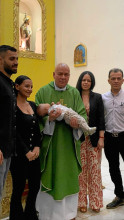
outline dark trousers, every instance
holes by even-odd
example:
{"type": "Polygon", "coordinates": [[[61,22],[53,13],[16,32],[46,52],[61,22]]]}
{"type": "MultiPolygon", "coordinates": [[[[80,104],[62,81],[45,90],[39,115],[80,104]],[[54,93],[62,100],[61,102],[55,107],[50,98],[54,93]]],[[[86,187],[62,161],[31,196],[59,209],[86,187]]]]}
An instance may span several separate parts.
{"type": "Polygon", "coordinates": [[[115,188],[114,192],[116,196],[120,198],[124,198],[124,192],[122,178],[120,168],[119,155],[121,155],[124,161],[124,134],[117,137],[112,137],[112,135],[108,133],[105,133],[105,144],[104,148],[105,154],[109,164],[109,170],[112,182],[114,183],[115,187],[115,188]]]}
{"type": "Polygon", "coordinates": [[[34,220],[38,220],[36,213],[35,205],[37,194],[39,190],[40,186],[40,161],[38,157],[36,160],[32,161],[29,162],[27,158],[25,157],[13,157],[11,161],[10,169],[12,177],[13,185],[13,189],[11,198],[10,209],[10,220],[30,220],[28,219],[34,220]],[[21,199],[22,199],[22,195],[24,191],[26,180],[27,178],[28,180],[28,185],[29,189],[27,198],[26,203],[25,210],[23,210],[21,199]]]}

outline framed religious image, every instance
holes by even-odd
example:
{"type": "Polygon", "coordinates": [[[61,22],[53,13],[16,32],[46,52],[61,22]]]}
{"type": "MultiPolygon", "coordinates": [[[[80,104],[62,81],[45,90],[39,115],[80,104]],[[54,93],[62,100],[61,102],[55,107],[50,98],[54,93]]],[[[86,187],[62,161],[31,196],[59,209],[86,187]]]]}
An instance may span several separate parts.
{"type": "Polygon", "coordinates": [[[19,51],[19,56],[24,57],[42,59],[46,59],[46,14],[45,5],[43,0],[14,0],[14,45],[19,51]]]}
{"type": "Polygon", "coordinates": [[[81,44],[77,45],[74,51],[74,66],[76,67],[83,66],[87,65],[87,50],[85,45],[84,44],[81,44]]]}

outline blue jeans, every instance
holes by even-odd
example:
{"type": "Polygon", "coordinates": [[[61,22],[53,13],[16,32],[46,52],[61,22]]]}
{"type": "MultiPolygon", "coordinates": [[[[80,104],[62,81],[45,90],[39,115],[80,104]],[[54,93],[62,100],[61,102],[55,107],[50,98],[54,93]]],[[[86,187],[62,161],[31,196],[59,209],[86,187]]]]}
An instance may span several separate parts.
{"type": "Polygon", "coordinates": [[[2,165],[0,165],[0,203],[2,198],[2,193],[5,182],[9,168],[10,167],[11,157],[10,157],[6,159],[4,157],[2,165]]]}

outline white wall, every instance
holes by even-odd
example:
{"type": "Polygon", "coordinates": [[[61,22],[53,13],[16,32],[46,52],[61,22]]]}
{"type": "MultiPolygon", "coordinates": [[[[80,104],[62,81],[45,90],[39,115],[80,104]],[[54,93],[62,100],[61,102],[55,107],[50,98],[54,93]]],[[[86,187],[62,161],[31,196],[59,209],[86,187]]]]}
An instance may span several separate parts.
{"type": "Polygon", "coordinates": [[[110,87],[107,81],[108,77],[108,71],[112,68],[116,67],[120,68],[124,71],[124,0],[60,0],[55,0],[55,24],[56,30],[55,37],[56,53],[56,63],[63,62],[67,63],[70,67],[71,71],[71,75],[69,83],[74,86],[75,86],[78,78],[81,72],[88,70],[94,73],[96,80],[96,86],[94,90],[100,93],[104,93],[110,89],[110,87]],[[76,46],[81,43],[85,44],[87,48],[87,66],[79,67],[74,67],[74,50],[76,46]]]}

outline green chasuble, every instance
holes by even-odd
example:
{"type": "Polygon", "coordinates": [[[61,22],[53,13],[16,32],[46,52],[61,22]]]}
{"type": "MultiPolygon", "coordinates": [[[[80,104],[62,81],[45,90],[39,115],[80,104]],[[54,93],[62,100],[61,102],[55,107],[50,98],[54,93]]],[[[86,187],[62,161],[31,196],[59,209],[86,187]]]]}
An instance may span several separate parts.
{"type": "MultiPolygon", "coordinates": [[[[63,121],[55,121],[55,127],[54,132],[52,136],[48,135],[43,136],[40,158],[41,158],[41,182],[42,186],[40,190],[45,191],[51,195],[52,195],[55,200],[62,200],[64,197],[78,193],[79,189],[78,176],[81,171],[80,148],[80,141],[74,140],[73,133],[73,129],[63,121]]],[[[52,82],[47,85],[39,89],[36,95],[36,104],[38,105],[41,103],[47,103],[51,104],[53,102],[55,103],[59,102],[63,105],[68,106],[66,107],[71,108],[86,119],[87,119],[85,109],[81,98],[79,93],[77,89],[68,85],[67,86],[65,91],[59,91],[55,90],[54,86],[54,82],[52,82]]],[[[46,121],[47,117],[45,116],[43,119],[42,125],[46,121]]]]}

